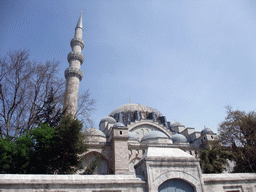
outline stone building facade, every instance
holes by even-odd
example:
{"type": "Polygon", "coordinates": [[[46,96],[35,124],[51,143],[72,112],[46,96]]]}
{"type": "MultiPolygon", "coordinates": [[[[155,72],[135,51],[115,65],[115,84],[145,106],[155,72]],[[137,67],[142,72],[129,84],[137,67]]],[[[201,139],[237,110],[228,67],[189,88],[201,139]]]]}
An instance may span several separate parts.
{"type": "MultiPolygon", "coordinates": [[[[84,136],[84,143],[89,146],[89,150],[79,156],[85,169],[97,156],[100,162],[93,175],[20,175],[0,174],[0,192],[21,191],[29,191],[96,192],[223,192],[256,192],[256,174],[203,174],[200,167],[198,156],[199,150],[206,147],[217,139],[217,135],[208,128],[203,129],[200,133],[193,128],[187,127],[178,122],[168,122],[165,117],[158,112],[148,107],[138,104],[129,103],[118,107],[100,121],[98,129],[93,128],[87,129],[83,132],[84,136]]],[[[75,36],[71,41],[72,52],[68,55],[69,67],[65,72],[66,81],[65,106],[68,112],[75,115],[77,108],[77,102],[79,87],[79,82],[82,78],[82,72],[79,68],[83,61],[83,55],[81,54],[84,44],[82,38],[83,29],[82,26],[82,17],[81,15],[75,30],[75,36]]]]}

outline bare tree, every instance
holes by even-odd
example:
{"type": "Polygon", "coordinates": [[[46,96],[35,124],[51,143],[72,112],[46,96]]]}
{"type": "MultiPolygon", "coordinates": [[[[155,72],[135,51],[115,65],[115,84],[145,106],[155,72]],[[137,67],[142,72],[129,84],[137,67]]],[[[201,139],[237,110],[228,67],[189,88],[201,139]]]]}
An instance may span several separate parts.
{"type": "Polygon", "coordinates": [[[79,120],[83,122],[84,129],[85,128],[89,128],[94,127],[93,122],[91,119],[91,117],[93,113],[95,110],[95,102],[94,100],[90,98],[90,94],[88,89],[86,92],[79,95],[78,100],[78,107],[77,111],[76,116],[79,120]]]}
{"type": "Polygon", "coordinates": [[[64,92],[64,81],[57,76],[58,72],[57,70],[59,62],[54,61],[43,64],[35,62],[31,62],[29,58],[29,54],[27,50],[10,51],[6,57],[0,59],[0,70],[1,72],[0,77],[2,88],[0,103],[1,110],[0,113],[0,130],[2,136],[10,136],[15,137],[26,130],[31,128],[34,124],[37,106],[41,106],[45,101],[48,93],[52,86],[58,97],[55,99],[59,99],[61,104],[62,97],[58,96],[64,92]]]}
{"type": "MultiPolygon", "coordinates": [[[[8,136],[15,137],[25,132],[25,130],[35,127],[36,117],[39,112],[37,108],[43,106],[47,99],[47,96],[52,89],[54,93],[54,97],[56,105],[56,109],[62,109],[63,105],[63,99],[65,88],[65,82],[63,78],[59,78],[58,70],[59,62],[57,61],[48,61],[43,64],[39,62],[30,61],[29,54],[27,50],[10,51],[6,56],[0,59],[0,81],[2,85],[2,90],[0,93],[0,135],[3,137],[8,136]]],[[[89,99],[89,92],[85,92],[80,99],[82,101],[80,105],[78,116],[83,118],[84,122],[90,122],[89,117],[93,109],[94,100],[89,99]]]]}

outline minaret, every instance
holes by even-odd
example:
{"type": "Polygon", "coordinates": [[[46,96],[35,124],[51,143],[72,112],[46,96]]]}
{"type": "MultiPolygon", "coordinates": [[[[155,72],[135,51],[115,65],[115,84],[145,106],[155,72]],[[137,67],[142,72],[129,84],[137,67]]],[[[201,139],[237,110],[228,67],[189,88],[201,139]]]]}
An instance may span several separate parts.
{"type": "Polygon", "coordinates": [[[82,39],[83,32],[82,21],[82,10],[77,25],[75,29],[75,34],[73,39],[72,39],[70,43],[72,50],[68,55],[67,59],[68,59],[69,64],[69,68],[65,69],[66,87],[64,102],[64,109],[66,109],[66,113],[69,114],[76,115],[77,110],[78,100],[79,84],[82,79],[83,75],[82,71],[81,71],[80,67],[84,60],[84,57],[81,51],[84,47],[84,43],[82,39]]]}

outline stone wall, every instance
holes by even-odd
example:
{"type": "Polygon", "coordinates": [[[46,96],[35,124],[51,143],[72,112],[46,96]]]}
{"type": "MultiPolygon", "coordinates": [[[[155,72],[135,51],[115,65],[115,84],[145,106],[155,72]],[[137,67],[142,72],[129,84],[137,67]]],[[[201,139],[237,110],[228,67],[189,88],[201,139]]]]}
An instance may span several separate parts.
{"type": "Polygon", "coordinates": [[[8,174],[0,174],[0,192],[55,192],[122,192],[147,192],[144,190],[147,183],[139,178],[137,178],[133,175],[40,175],[8,174]]]}
{"type": "Polygon", "coordinates": [[[203,174],[204,185],[205,187],[205,191],[214,192],[256,192],[256,174],[254,173],[230,173],[228,174],[203,174]]]}
{"type": "MultiPolygon", "coordinates": [[[[145,192],[150,191],[154,192],[157,191],[157,187],[151,190],[148,190],[148,183],[142,179],[135,177],[135,175],[41,175],[9,174],[0,174],[0,192],[73,192],[145,192]]],[[[250,173],[238,173],[234,174],[202,174],[204,192],[256,192],[256,174],[250,173]]],[[[157,185],[160,185],[164,181],[173,178],[182,178],[188,181],[191,180],[187,177],[184,177],[184,171],[182,175],[172,172],[173,176],[171,173],[165,175],[164,179],[157,185]]],[[[145,164],[144,171],[146,168],[146,164],[145,164]]]]}

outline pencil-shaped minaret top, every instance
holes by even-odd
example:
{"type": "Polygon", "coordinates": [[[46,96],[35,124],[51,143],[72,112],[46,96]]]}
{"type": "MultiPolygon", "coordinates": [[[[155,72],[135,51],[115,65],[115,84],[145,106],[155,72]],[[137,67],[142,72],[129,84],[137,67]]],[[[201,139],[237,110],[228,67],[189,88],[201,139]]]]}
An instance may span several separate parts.
{"type": "Polygon", "coordinates": [[[75,29],[75,33],[74,37],[71,41],[70,43],[72,50],[68,55],[69,69],[68,67],[65,71],[66,84],[66,88],[64,100],[64,109],[66,109],[66,114],[71,114],[75,116],[77,111],[78,100],[79,84],[82,79],[83,75],[82,71],[81,71],[80,67],[84,60],[84,56],[81,52],[84,46],[84,43],[82,39],[83,32],[82,19],[82,10],[77,25],[75,29]]]}

